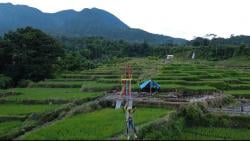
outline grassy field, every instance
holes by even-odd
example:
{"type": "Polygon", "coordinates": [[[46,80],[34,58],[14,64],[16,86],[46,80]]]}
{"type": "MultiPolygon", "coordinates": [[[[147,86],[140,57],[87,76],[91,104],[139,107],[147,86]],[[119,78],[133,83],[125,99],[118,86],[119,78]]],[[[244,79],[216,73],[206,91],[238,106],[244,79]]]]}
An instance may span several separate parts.
{"type": "Polygon", "coordinates": [[[38,113],[48,111],[50,111],[60,106],[61,105],[32,105],[16,104],[0,104],[0,115],[27,115],[33,113],[38,113]]]}
{"type": "Polygon", "coordinates": [[[105,91],[110,90],[116,88],[120,88],[121,84],[119,83],[102,83],[94,81],[89,81],[91,82],[83,83],[81,89],[83,91],[105,91]]]}
{"type": "Polygon", "coordinates": [[[227,90],[229,91],[224,91],[225,94],[230,94],[237,97],[243,97],[250,98],[250,90],[227,90]]]}
{"type": "Polygon", "coordinates": [[[53,99],[58,100],[56,99],[63,100],[74,100],[81,99],[97,97],[103,94],[100,91],[99,93],[95,92],[88,93],[84,92],[80,92],[80,89],[78,88],[16,88],[14,89],[10,89],[9,91],[17,92],[22,93],[19,95],[6,97],[5,99],[8,100],[44,100],[53,99]]]}
{"type": "MultiPolygon", "coordinates": [[[[106,108],[108,109],[103,109],[98,111],[87,114],[82,114],[71,117],[57,122],[51,125],[41,128],[41,129],[26,135],[23,139],[28,140],[26,139],[33,140],[43,140],[50,139],[54,140],[81,139],[106,139],[122,132],[125,131],[125,119],[124,114],[122,110],[117,110],[106,108]]],[[[166,109],[154,108],[138,108],[134,115],[135,119],[135,124],[138,125],[146,122],[152,120],[154,120],[167,114],[170,111],[166,109]]]]}
{"type": "Polygon", "coordinates": [[[141,80],[148,79],[153,75],[155,75],[158,70],[161,61],[160,61],[156,59],[138,58],[130,58],[125,61],[127,62],[122,62],[115,64],[110,64],[101,66],[95,69],[82,71],[80,72],[69,72],[61,74],[61,75],[54,79],[50,79],[36,83],[31,84],[30,87],[43,88],[80,88],[85,92],[89,91],[93,92],[100,91],[106,91],[118,88],[120,88],[121,84],[121,75],[123,75],[124,71],[124,65],[128,63],[132,66],[133,72],[133,78],[132,82],[138,88],[139,79],[141,80]],[[150,65],[151,67],[148,66],[150,65]]]}
{"type": "Polygon", "coordinates": [[[82,84],[85,81],[72,81],[74,80],[68,81],[54,81],[48,80],[50,81],[43,81],[36,83],[33,84],[29,87],[35,87],[50,88],[80,88],[82,84]]]}
{"type": "Polygon", "coordinates": [[[4,135],[5,134],[11,130],[16,128],[21,127],[22,123],[21,121],[9,121],[5,122],[0,122],[0,136],[4,135]]]}
{"type": "MultiPolygon", "coordinates": [[[[95,69],[77,72],[66,72],[58,76],[54,79],[47,79],[47,80],[35,83],[30,83],[27,88],[15,88],[7,90],[4,90],[4,92],[12,92],[19,93],[16,95],[5,95],[0,99],[8,102],[0,105],[1,110],[0,115],[6,116],[13,116],[28,115],[32,113],[37,113],[51,111],[61,105],[35,104],[34,106],[34,102],[38,101],[42,102],[50,100],[60,101],[64,101],[68,103],[79,100],[92,98],[103,95],[104,91],[108,91],[114,89],[120,89],[121,85],[120,80],[122,74],[124,70],[124,65],[128,63],[132,65],[133,71],[133,90],[138,89],[138,78],[142,79],[146,77],[151,76],[156,71],[141,71],[147,68],[148,70],[152,68],[146,67],[148,64],[157,64],[158,60],[147,59],[143,58],[139,59],[131,59],[127,59],[126,62],[123,62],[116,64],[103,65],[95,69]],[[25,104],[17,104],[21,102],[25,102],[25,104]],[[143,72],[143,77],[140,76],[143,72]],[[28,105],[24,105],[27,103],[28,105]]],[[[104,113],[103,117],[108,119],[107,114],[104,113]]],[[[147,120],[151,120],[155,118],[145,118],[147,120]]],[[[88,120],[88,115],[84,120],[88,120]]],[[[97,116],[103,116],[99,113],[97,116]]],[[[65,127],[63,130],[68,131],[65,127]]],[[[90,135],[95,137],[95,134],[90,135]]],[[[105,133],[101,134],[104,136],[105,133]]],[[[140,120],[143,122],[145,120],[140,120]]],[[[122,130],[119,128],[120,132],[122,130]]],[[[111,132],[108,134],[107,135],[111,134],[111,132]]],[[[119,115],[122,116],[122,114],[119,115]]]]}
{"type": "Polygon", "coordinates": [[[235,96],[249,97],[250,84],[248,79],[250,76],[250,72],[242,70],[237,70],[237,68],[229,69],[225,69],[224,67],[220,66],[213,62],[203,62],[202,64],[198,64],[190,61],[185,63],[181,62],[175,62],[171,64],[164,65],[161,69],[158,75],[154,76],[153,79],[161,85],[161,91],[165,92],[172,91],[179,91],[184,92],[188,94],[212,93],[218,91],[225,91],[226,94],[231,94],[235,96]]]}
{"type": "Polygon", "coordinates": [[[211,128],[199,127],[197,128],[188,128],[184,129],[183,133],[176,139],[179,140],[249,140],[250,138],[250,130],[248,129],[240,129],[222,128],[211,128]]]}
{"type": "MultiPolygon", "coordinates": [[[[8,95],[0,98],[12,102],[12,104],[0,104],[0,115],[6,116],[24,115],[28,115],[32,113],[39,113],[47,111],[52,111],[61,105],[38,104],[34,105],[15,104],[15,102],[30,100],[65,100],[69,103],[75,100],[91,98],[103,95],[104,92],[114,89],[118,90],[122,88],[120,82],[121,76],[124,72],[124,65],[128,63],[132,65],[133,73],[133,83],[132,87],[133,91],[138,91],[138,83],[143,80],[152,79],[161,85],[161,92],[177,91],[182,92],[187,95],[208,94],[219,91],[239,97],[250,97],[250,74],[249,69],[243,69],[250,66],[242,64],[238,67],[227,62],[224,66],[222,62],[217,63],[205,61],[175,61],[171,64],[163,64],[163,60],[139,58],[132,58],[120,63],[103,65],[95,69],[76,72],[65,72],[54,79],[50,79],[29,85],[32,88],[15,88],[3,91],[1,93],[10,92],[21,93],[17,95],[8,95]]],[[[125,123],[123,111],[108,108],[84,114],[80,114],[54,122],[39,129],[26,134],[23,138],[31,140],[35,139],[44,140],[48,139],[52,140],[85,139],[107,139],[115,135],[120,134],[125,130],[125,123]]],[[[201,140],[216,139],[248,139],[249,130],[245,129],[213,128],[203,128],[199,127],[198,129],[192,128],[185,128],[182,134],[177,139],[201,140]]],[[[135,114],[135,124],[138,125],[157,119],[167,114],[170,110],[158,108],[138,108],[135,114]]],[[[21,125],[22,121],[15,121],[11,122],[4,122],[0,123],[0,135],[11,129],[15,128],[21,125]]]]}

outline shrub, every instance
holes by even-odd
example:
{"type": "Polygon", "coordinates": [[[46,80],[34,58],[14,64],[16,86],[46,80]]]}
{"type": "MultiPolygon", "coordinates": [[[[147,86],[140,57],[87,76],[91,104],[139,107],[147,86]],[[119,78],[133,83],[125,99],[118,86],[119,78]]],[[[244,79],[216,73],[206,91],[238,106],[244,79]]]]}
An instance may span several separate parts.
{"type": "Polygon", "coordinates": [[[139,137],[144,139],[146,140],[150,139],[151,140],[166,140],[176,138],[181,134],[184,127],[184,122],[183,118],[178,117],[174,116],[167,121],[159,122],[158,124],[154,124],[145,128],[144,127],[140,133],[139,137]]]}
{"type": "Polygon", "coordinates": [[[28,80],[23,79],[18,82],[18,87],[24,88],[32,85],[33,83],[33,81],[29,80],[28,80]]]}
{"type": "Polygon", "coordinates": [[[4,75],[0,74],[0,88],[5,89],[11,86],[12,80],[11,78],[4,75]]]}
{"type": "Polygon", "coordinates": [[[205,103],[191,103],[191,104],[181,107],[180,108],[179,113],[178,111],[178,116],[183,117],[185,121],[185,124],[188,126],[198,126],[202,125],[205,120],[205,116],[207,113],[207,106],[209,106],[205,103]]]}

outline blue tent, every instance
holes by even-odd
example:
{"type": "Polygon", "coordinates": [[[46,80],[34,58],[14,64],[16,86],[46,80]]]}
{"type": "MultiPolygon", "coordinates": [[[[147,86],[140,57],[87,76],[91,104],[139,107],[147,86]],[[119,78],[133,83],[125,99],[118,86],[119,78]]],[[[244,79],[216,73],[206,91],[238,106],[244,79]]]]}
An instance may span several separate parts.
{"type": "Polygon", "coordinates": [[[146,91],[149,92],[150,90],[150,88],[152,92],[159,91],[160,87],[160,85],[156,82],[151,80],[147,80],[145,81],[140,83],[139,86],[142,91],[146,91]]]}

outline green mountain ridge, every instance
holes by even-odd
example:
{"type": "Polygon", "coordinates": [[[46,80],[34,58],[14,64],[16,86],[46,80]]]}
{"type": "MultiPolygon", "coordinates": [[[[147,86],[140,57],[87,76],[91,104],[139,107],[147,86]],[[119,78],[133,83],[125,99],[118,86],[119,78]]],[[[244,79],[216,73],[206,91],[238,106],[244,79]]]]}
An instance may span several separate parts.
{"type": "Polygon", "coordinates": [[[72,10],[66,10],[55,13],[45,13],[35,8],[30,7],[23,5],[14,5],[10,3],[2,3],[0,6],[0,19],[4,19],[0,24],[0,36],[7,32],[15,29],[24,27],[29,26],[40,29],[50,34],[56,36],[83,37],[97,36],[101,36],[108,39],[117,40],[123,40],[131,42],[142,42],[146,41],[150,43],[162,43],[179,44],[183,44],[187,42],[187,40],[179,38],[175,38],[168,36],[154,34],[138,29],[131,28],[116,17],[112,14],[106,11],[100,9],[94,8],[90,9],[86,8],[79,12],[72,10]]]}

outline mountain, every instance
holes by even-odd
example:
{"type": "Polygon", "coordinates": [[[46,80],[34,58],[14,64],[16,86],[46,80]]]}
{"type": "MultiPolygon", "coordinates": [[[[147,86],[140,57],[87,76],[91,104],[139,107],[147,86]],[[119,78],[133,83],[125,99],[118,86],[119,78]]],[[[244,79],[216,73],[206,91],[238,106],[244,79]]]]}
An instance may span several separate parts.
{"type": "Polygon", "coordinates": [[[44,13],[37,9],[23,5],[14,5],[10,3],[2,3],[0,6],[0,17],[1,21],[0,26],[0,35],[2,35],[6,32],[19,28],[27,26],[31,26],[42,30],[50,34],[57,36],[71,36],[75,37],[84,36],[102,36],[108,39],[113,39],[118,40],[120,39],[132,42],[141,42],[146,41],[150,43],[164,43],[183,44],[187,42],[185,39],[178,38],[174,38],[169,36],[154,34],[138,29],[131,28],[109,12],[99,9],[95,8],[89,9],[86,8],[79,12],[72,10],[68,10],[62,11],[55,13],[44,13]]]}

